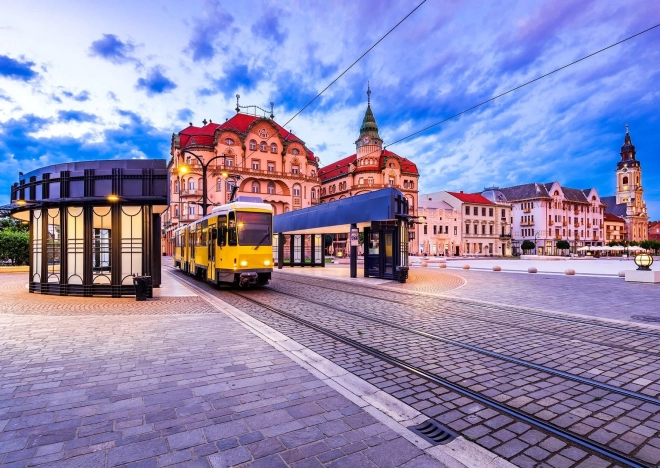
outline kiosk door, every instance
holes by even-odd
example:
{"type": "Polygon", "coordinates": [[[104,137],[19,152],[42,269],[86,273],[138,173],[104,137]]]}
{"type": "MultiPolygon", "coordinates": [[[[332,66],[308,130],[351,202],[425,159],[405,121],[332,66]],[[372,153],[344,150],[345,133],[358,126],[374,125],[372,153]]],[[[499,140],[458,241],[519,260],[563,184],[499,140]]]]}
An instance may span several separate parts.
{"type": "Polygon", "coordinates": [[[382,244],[383,254],[383,278],[394,278],[394,258],[393,239],[394,231],[383,231],[383,240],[382,244]]]}
{"type": "Polygon", "coordinates": [[[366,263],[367,275],[374,277],[380,277],[380,231],[369,231],[367,237],[368,247],[366,263]]]}

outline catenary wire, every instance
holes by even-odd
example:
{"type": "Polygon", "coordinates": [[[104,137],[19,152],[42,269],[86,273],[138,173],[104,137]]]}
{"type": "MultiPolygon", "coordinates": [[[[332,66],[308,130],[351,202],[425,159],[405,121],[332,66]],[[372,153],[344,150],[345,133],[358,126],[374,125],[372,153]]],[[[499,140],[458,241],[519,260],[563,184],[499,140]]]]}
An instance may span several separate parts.
{"type": "Polygon", "coordinates": [[[418,9],[428,0],[424,0],[420,3],[376,42],[337,77],[321,91],[300,110],[289,119],[282,127],[285,127],[309,106],[354,66],[400,25],[418,9]]]}

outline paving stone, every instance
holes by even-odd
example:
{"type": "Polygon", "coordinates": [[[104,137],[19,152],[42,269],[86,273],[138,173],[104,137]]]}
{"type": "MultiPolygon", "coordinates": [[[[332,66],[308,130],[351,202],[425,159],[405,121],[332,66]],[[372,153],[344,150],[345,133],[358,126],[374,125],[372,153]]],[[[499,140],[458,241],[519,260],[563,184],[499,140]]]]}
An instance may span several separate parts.
{"type": "Polygon", "coordinates": [[[324,439],[324,435],[316,428],[306,428],[304,429],[287,433],[280,436],[281,442],[288,448],[292,448],[324,439]]]}
{"type": "Polygon", "coordinates": [[[229,466],[236,465],[251,460],[251,456],[248,450],[244,447],[237,447],[232,449],[224,450],[217,454],[209,455],[208,460],[213,468],[225,468],[229,466]]]}
{"type": "Polygon", "coordinates": [[[164,454],[164,453],[169,452],[164,439],[158,439],[110,449],[108,452],[108,466],[114,466],[131,462],[164,454]]]}
{"type": "Polygon", "coordinates": [[[368,449],[362,453],[378,466],[386,468],[389,467],[397,467],[422,454],[421,451],[405,439],[396,439],[368,449]]]}

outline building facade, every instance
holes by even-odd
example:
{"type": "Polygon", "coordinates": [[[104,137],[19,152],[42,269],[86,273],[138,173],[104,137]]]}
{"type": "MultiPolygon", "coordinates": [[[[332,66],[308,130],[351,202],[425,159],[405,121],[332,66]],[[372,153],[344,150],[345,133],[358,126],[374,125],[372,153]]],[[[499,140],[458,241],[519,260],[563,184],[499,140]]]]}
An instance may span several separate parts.
{"type": "Polygon", "coordinates": [[[581,247],[603,245],[603,215],[605,207],[595,188],[583,190],[563,187],[557,182],[543,184],[534,183],[498,189],[512,206],[512,238],[515,254],[519,254],[519,247],[526,239],[535,243],[537,255],[557,255],[561,254],[555,243],[559,240],[565,240],[569,242],[572,252],[581,247]]]}
{"type": "Polygon", "coordinates": [[[653,240],[660,241],[660,221],[649,222],[648,235],[648,240],[653,240]]]}
{"type": "Polygon", "coordinates": [[[630,136],[628,126],[626,126],[626,133],[623,146],[621,147],[620,158],[615,172],[616,176],[616,191],[614,196],[603,197],[603,201],[606,205],[606,212],[624,219],[626,226],[626,240],[639,242],[648,239],[648,217],[646,204],[643,200],[642,169],[640,162],[636,158],[636,151],[630,136]]]}
{"type": "Polygon", "coordinates": [[[379,134],[375,118],[370,106],[370,96],[371,92],[368,88],[368,104],[360,130],[360,135],[356,142],[356,153],[323,167],[318,171],[321,185],[321,202],[331,201],[387,187],[394,187],[403,192],[408,202],[411,215],[417,213],[419,173],[415,164],[409,160],[383,148],[383,141],[379,134]]]}
{"type": "Polygon", "coordinates": [[[429,200],[427,195],[419,195],[418,215],[425,217],[425,224],[417,225],[417,233],[414,252],[421,255],[440,256],[452,256],[457,255],[456,247],[460,247],[461,239],[461,226],[460,222],[461,218],[460,212],[444,201],[435,201],[429,200]]]}
{"type": "Polygon", "coordinates": [[[170,173],[170,207],[164,218],[165,235],[168,241],[166,253],[171,254],[172,246],[172,235],[174,230],[201,217],[205,181],[206,187],[207,203],[212,206],[227,203],[230,199],[233,186],[238,185],[238,195],[256,195],[272,205],[275,214],[282,213],[314,205],[320,203],[320,186],[318,172],[319,160],[300,138],[287,131],[274,121],[272,113],[269,117],[243,113],[237,103],[236,115],[221,124],[203,121],[201,128],[191,125],[172,136],[171,157],[168,166],[170,173]]]}
{"type": "Polygon", "coordinates": [[[604,219],[605,241],[606,245],[611,242],[621,242],[626,239],[626,225],[625,220],[617,216],[613,215],[609,213],[604,213],[604,219]]]}
{"type": "Polygon", "coordinates": [[[510,205],[495,193],[485,193],[492,196],[493,200],[487,198],[481,194],[470,194],[458,192],[439,191],[423,196],[430,201],[442,201],[453,207],[461,215],[458,230],[460,234],[460,240],[458,245],[454,245],[453,254],[460,255],[508,256],[512,254],[511,249],[511,239],[510,222],[511,210],[510,205]]]}

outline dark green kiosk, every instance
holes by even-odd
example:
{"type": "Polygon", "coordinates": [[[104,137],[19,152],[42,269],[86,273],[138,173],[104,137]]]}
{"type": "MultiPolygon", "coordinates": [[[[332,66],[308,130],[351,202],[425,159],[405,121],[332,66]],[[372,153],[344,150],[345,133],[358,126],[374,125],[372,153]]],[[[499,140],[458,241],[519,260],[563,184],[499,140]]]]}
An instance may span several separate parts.
{"type": "Polygon", "coordinates": [[[408,254],[409,226],[413,223],[417,222],[417,218],[409,215],[408,202],[402,192],[394,188],[386,188],[303,209],[281,214],[274,217],[274,232],[277,236],[275,241],[277,265],[279,269],[283,268],[285,256],[289,258],[288,266],[324,266],[323,234],[348,233],[355,239],[351,244],[350,265],[350,277],[357,277],[357,235],[362,230],[365,245],[364,260],[364,276],[395,280],[404,283],[408,276],[408,254]],[[311,250],[306,254],[305,249],[311,250]],[[288,248],[291,252],[284,252],[288,248]]]}
{"type": "Polygon", "coordinates": [[[40,294],[117,297],[136,295],[135,276],[150,278],[151,286],[158,287],[161,281],[160,228],[160,214],[168,208],[168,187],[169,177],[165,160],[139,160],[135,159],[76,162],[48,166],[19,176],[19,181],[11,187],[11,204],[0,208],[3,213],[29,223],[30,245],[29,291],[40,294]]]}

